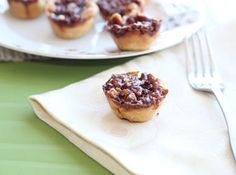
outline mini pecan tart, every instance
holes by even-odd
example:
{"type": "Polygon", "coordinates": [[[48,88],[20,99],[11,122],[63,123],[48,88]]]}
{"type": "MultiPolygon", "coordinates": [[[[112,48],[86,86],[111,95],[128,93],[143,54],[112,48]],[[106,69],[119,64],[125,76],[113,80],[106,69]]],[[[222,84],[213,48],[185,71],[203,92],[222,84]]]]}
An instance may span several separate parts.
{"type": "Polygon", "coordinates": [[[100,10],[101,14],[105,20],[109,20],[111,16],[115,13],[117,13],[121,15],[122,16],[135,16],[142,13],[143,11],[144,6],[145,2],[144,0],[98,0],[97,3],[98,6],[100,10]]]}
{"type": "Polygon", "coordinates": [[[135,72],[129,72],[124,74],[116,74],[112,75],[110,79],[103,86],[103,90],[112,109],[117,116],[122,119],[126,119],[131,122],[144,122],[150,119],[157,114],[157,111],[161,105],[168,92],[168,91],[164,86],[159,79],[155,77],[151,74],[135,72]]]}
{"type": "Polygon", "coordinates": [[[98,10],[98,9],[95,3],[90,0],[51,0],[53,1],[49,2],[46,8],[46,11],[48,18],[53,30],[56,35],[62,38],[69,39],[79,38],[90,30],[94,22],[94,19],[98,10]]]}
{"type": "Polygon", "coordinates": [[[45,2],[44,0],[8,0],[9,7],[10,13],[14,16],[18,18],[27,19],[35,18],[35,17],[39,16],[42,12],[44,8],[45,2]]]}
{"type": "Polygon", "coordinates": [[[149,49],[158,36],[161,23],[161,20],[151,19],[144,16],[141,16],[129,17],[126,19],[122,18],[119,14],[114,14],[110,19],[107,26],[108,31],[111,33],[113,39],[120,50],[133,51],[140,51],[149,49]]]}

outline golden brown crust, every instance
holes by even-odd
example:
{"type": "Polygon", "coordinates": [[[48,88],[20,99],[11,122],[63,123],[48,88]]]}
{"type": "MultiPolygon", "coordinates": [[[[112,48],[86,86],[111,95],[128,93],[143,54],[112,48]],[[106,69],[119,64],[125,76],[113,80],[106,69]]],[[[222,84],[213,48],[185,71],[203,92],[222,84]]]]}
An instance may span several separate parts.
{"type": "Polygon", "coordinates": [[[159,103],[159,106],[153,105],[147,108],[138,108],[130,109],[124,108],[124,107],[113,102],[111,98],[107,97],[109,104],[113,111],[116,115],[117,116],[122,119],[125,119],[131,122],[145,122],[149,120],[154,116],[157,114],[158,110],[162,104],[164,102],[159,103]]]}
{"type": "Polygon", "coordinates": [[[128,33],[123,36],[119,37],[112,35],[112,37],[116,44],[119,49],[125,51],[143,51],[149,49],[154,41],[155,41],[158,35],[158,33],[155,34],[151,36],[147,34],[140,35],[140,33],[138,32],[131,32],[133,33],[128,33]]]}
{"type": "Polygon", "coordinates": [[[54,20],[49,19],[50,24],[55,34],[59,37],[65,39],[73,39],[78,38],[82,36],[90,30],[93,24],[94,20],[95,19],[91,18],[82,23],[77,23],[76,25],[72,26],[59,25],[53,21],[54,20]]]}
{"type": "Polygon", "coordinates": [[[9,7],[10,13],[14,16],[18,18],[25,19],[29,19],[37,17],[42,13],[44,5],[44,1],[43,0],[40,0],[26,4],[22,2],[18,1],[9,1],[9,7]]]}
{"type": "MultiPolygon", "coordinates": [[[[83,19],[82,21],[78,21],[72,24],[67,25],[58,23],[49,17],[49,21],[54,33],[58,36],[64,39],[73,39],[78,38],[82,36],[88,32],[91,29],[94,22],[94,19],[98,10],[96,4],[91,1],[87,1],[87,5],[86,7],[81,14],[81,19],[83,19]]],[[[51,1],[51,3],[47,5],[46,12],[48,14],[52,11],[53,7],[53,3],[51,1]]]]}

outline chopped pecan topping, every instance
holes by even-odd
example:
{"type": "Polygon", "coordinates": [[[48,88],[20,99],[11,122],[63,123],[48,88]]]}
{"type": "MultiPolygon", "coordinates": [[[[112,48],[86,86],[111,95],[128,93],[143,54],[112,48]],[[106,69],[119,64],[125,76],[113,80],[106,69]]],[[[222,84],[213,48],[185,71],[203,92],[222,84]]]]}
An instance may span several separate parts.
{"type": "Polygon", "coordinates": [[[120,15],[116,14],[114,14],[111,18],[108,23],[108,29],[113,35],[118,36],[116,37],[122,36],[129,32],[138,32],[141,34],[147,34],[151,35],[151,36],[155,34],[159,31],[161,23],[161,20],[157,20],[148,18],[144,16],[140,16],[140,15],[133,17],[128,17],[126,20],[122,19],[120,15]]]}
{"type": "Polygon", "coordinates": [[[152,74],[142,73],[140,77],[138,72],[129,72],[125,74],[115,74],[103,85],[103,89],[104,93],[116,103],[128,108],[131,107],[148,107],[154,104],[155,105],[159,105],[160,102],[164,99],[168,92],[168,90],[164,88],[161,84],[159,79],[155,78],[152,74]]]}
{"type": "Polygon", "coordinates": [[[49,18],[50,18],[54,21],[62,25],[69,25],[73,24],[77,22],[81,22],[84,20],[81,16],[81,14],[83,11],[86,5],[86,0],[59,0],[55,1],[52,7],[53,8],[48,9],[49,13],[49,18]]]}
{"type": "Polygon", "coordinates": [[[97,4],[100,9],[102,14],[107,17],[110,17],[112,14],[117,13],[123,16],[130,12],[133,9],[129,9],[132,8],[128,5],[132,4],[136,4],[136,5],[141,8],[142,5],[140,0],[98,0],[97,4]]]}
{"type": "Polygon", "coordinates": [[[28,4],[37,2],[39,0],[8,0],[9,3],[13,2],[11,1],[20,2],[26,5],[28,4]]]}

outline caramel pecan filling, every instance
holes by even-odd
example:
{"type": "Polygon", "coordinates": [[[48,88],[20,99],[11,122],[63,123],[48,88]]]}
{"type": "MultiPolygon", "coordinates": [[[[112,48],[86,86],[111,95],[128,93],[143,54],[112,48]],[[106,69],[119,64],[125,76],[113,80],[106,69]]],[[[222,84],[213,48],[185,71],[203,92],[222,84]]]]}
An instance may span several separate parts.
{"type": "Polygon", "coordinates": [[[64,25],[69,25],[74,24],[78,22],[82,22],[86,19],[82,19],[81,14],[86,6],[86,0],[56,0],[58,1],[54,2],[54,7],[53,5],[52,9],[48,9],[49,13],[49,18],[58,23],[64,25]]]}
{"type": "Polygon", "coordinates": [[[123,106],[128,108],[131,107],[137,108],[144,107],[148,107],[152,105],[159,105],[160,102],[164,99],[168,92],[168,90],[161,86],[160,80],[156,78],[151,74],[143,73],[139,76],[138,72],[130,72],[126,74],[114,74],[103,86],[103,90],[107,97],[112,99],[112,101],[123,106]]]}
{"type": "Polygon", "coordinates": [[[144,16],[138,16],[140,15],[133,17],[133,16],[128,18],[124,21],[125,22],[121,21],[119,17],[114,15],[108,23],[108,30],[114,35],[118,37],[121,36],[125,35],[128,32],[138,32],[141,34],[147,34],[151,35],[151,36],[155,34],[159,31],[161,24],[161,20],[157,20],[148,18],[144,16]]]}
{"type": "Polygon", "coordinates": [[[128,12],[126,11],[130,9],[127,9],[127,8],[129,4],[134,3],[138,5],[140,8],[141,6],[141,2],[138,0],[98,0],[97,4],[100,10],[104,16],[110,16],[115,13],[117,13],[121,15],[122,16],[123,16],[128,12]]]}
{"type": "Polygon", "coordinates": [[[28,4],[37,2],[39,0],[8,0],[9,3],[13,2],[11,1],[20,2],[27,5],[28,4]]]}

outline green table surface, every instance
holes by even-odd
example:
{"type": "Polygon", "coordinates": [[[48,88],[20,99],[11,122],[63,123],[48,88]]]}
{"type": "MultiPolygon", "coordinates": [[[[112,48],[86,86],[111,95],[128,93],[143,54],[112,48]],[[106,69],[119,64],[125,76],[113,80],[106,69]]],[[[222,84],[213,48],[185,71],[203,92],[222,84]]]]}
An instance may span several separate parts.
{"type": "Polygon", "coordinates": [[[131,59],[119,59],[117,60],[81,61],[75,60],[58,60],[42,61],[11,63],[0,63],[0,175],[6,175],[10,174],[19,175],[37,174],[50,175],[54,174],[59,175],[76,175],[81,174],[85,175],[94,174],[99,175],[112,174],[72,144],[59,133],[37,118],[32,109],[27,99],[28,96],[56,89],[61,88],[71,83],[79,81],[114,66],[124,63],[131,59]]]}

